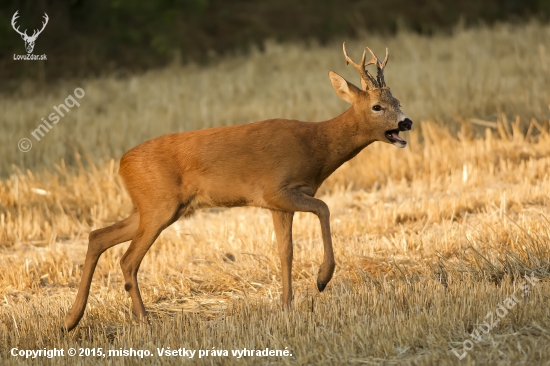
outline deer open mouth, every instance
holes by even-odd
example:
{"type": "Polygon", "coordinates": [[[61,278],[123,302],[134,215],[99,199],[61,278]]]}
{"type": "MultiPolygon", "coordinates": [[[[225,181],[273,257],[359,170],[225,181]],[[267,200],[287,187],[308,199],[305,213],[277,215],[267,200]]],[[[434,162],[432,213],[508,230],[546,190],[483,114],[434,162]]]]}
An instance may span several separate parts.
{"type": "Polygon", "coordinates": [[[399,136],[400,129],[396,129],[392,130],[386,131],[385,136],[388,140],[396,146],[400,148],[404,148],[407,144],[407,142],[399,136]]]}

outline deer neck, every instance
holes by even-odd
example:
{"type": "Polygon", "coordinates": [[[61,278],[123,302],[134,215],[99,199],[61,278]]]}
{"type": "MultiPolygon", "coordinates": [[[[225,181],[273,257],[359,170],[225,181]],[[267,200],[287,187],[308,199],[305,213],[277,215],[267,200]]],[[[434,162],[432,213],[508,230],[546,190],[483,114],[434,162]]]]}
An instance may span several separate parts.
{"type": "Polygon", "coordinates": [[[323,153],[325,154],[323,171],[321,172],[322,180],[326,179],[333,172],[344,163],[354,157],[363,149],[376,140],[371,135],[364,127],[365,121],[358,117],[353,107],[351,107],[339,116],[318,125],[322,130],[321,134],[326,140],[324,145],[325,149],[323,153]]]}

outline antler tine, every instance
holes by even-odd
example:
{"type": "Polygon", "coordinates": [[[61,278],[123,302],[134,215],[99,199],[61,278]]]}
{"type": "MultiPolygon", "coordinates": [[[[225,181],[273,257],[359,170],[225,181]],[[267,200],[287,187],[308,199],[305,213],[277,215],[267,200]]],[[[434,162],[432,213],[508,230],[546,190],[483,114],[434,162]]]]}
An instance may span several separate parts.
{"type": "Polygon", "coordinates": [[[384,69],[389,59],[389,51],[387,47],[386,48],[386,53],[385,58],[382,64],[382,69],[384,69]]]}
{"type": "Polygon", "coordinates": [[[365,47],[365,53],[367,49],[371,54],[372,56],[371,60],[367,63],[364,65],[366,66],[374,64],[374,65],[378,65],[379,60],[378,59],[370,49],[369,47],[365,47]]]}
{"type": "Polygon", "coordinates": [[[26,29],[24,33],[19,30],[19,26],[18,25],[16,29],[16,20],[19,16],[18,13],[18,9],[14,15],[13,14],[11,25],[12,23],[12,28],[18,33],[22,36],[24,35],[27,36],[26,33],[26,29]]]}
{"type": "Polygon", "coordinates": [[[345,42],[343,42],[343,51],[347,64],[351,64],[359,73],[361,77],[362,81],[362,85],[364,90],[368,90],[369,87],[373,89],[377,87],[376,83],[376,79],[370,74],[368,70],[366,70],[366,66],[373,64],[373,59],[367,63],[365,63],[366,59],[366,54],[367,48],[364,50],[360,64],[355,63],[348,55],[346,49],[345,42]]]}
{"type": "MultiPolygon", "coordinates": [[[[18,15],[18,11],[16,11],[13,16],[11,22],[13,28],[15,29],[16,24],[16,20],[19,16],[18,15]]],[[[17,32],[17,29],[16,30],[17,32]]]]}
{"type": "Polygon", "coordinates": [[[45,15],[43,17],[45,18],[45,22],[42,22],[43,26],[41,30],[40,29],[36,35],[37,36],[43,31],[48,23],[49,18],[45,12],[45,15]]]}
{"type": "Polygon", "coordinates": [[[367,47],[368,50],[371,54],[374,61],[375,59],[375,63],[377,67],[377,80],[380,87],[384,87],[386,86],[383,73],[385,67],[389,58],[389,52],[387,47],[386,50],[386,54],[385,58],[383,62],[380,61],[371,49],[367,47]]]}
{"type": "Polygon", "coordinates": [[[362,77],[365,73],[364,66],[366,55],[366,49],[364,52],[362,58],[361,65],[360,65],[356,63],[348,56],[346,48],[345,42],[343,42],[343,52],[346,60],[346,64],[351,64],[361,75],[362,77]]]}

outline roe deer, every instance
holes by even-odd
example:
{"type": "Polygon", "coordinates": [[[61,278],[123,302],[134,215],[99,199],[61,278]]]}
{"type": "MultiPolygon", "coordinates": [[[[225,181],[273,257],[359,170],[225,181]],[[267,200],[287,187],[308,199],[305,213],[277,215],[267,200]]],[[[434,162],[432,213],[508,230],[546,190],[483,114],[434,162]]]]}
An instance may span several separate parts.
{"type": "Polygon", "coordinates": [[[236,126],[212,128],[189,132],[164,135],[143,143],[125,153],[121,160],[119,173],[134,204],[134,210],[127,218],[111,226],[91,232],[81,282],[75,302],[64,323],[68,330],[73,329],[83,316],[95,267],[101,254],[107,249],[124,241],[133,240],[120,262],[125,281],[125,289],[131,297],[135,314],[140,319],[146,320],[147,314],[138,288],[137,273],[141,262],[148,250],[162,231],[181,217],[191,216],[196,209],[214,207],[254,206],[269,209],[272,214],[282,268],[282,304],[289,307],[292,301],[291,270],[293,256],[292,235],[293,214],[297,211],[314,213],[320,220],[324,250],[324,258],[319,270],[317,281],[318,290],[323,291],[332,277],[335,267],[330,229],[329,210],[324,202],[314,197],[321,183],[345,162],[349,160],[374,141],[382,141],[403,148],[408,143],[399,136],[399,132],[412,129],[412,121],[401,112],[399,101],[393,97],[385,83],[383,72],[388,60],[388,49],[384,62],[380,61],[368,47],[364,51],[361,62],[357,64],[348,57],[344,42],[343,50],[347,64],[351,63],[361,74],[361,90],[334,72],[329,72],[331,83],[338,96],[353,106],[332,120],[315,123],[292,120],[274,119],[236,126]],[[377,78],[370,74],[366,67],[372,64],[377,66],[377,78]],[[365,58],[367,49],[373,57],[368,63],[365,58]]]}

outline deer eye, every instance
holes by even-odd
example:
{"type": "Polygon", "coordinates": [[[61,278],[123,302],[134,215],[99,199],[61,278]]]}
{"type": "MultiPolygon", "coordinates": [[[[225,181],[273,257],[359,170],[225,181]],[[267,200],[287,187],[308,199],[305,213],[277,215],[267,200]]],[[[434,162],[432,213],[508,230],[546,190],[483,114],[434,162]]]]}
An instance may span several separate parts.
{"type": "Polygon", "coordinates": [[[378,111],[382,110],[382,107],[379,105],[375,105],[371,108],[373,109],[371,110],[378,111]]]}

